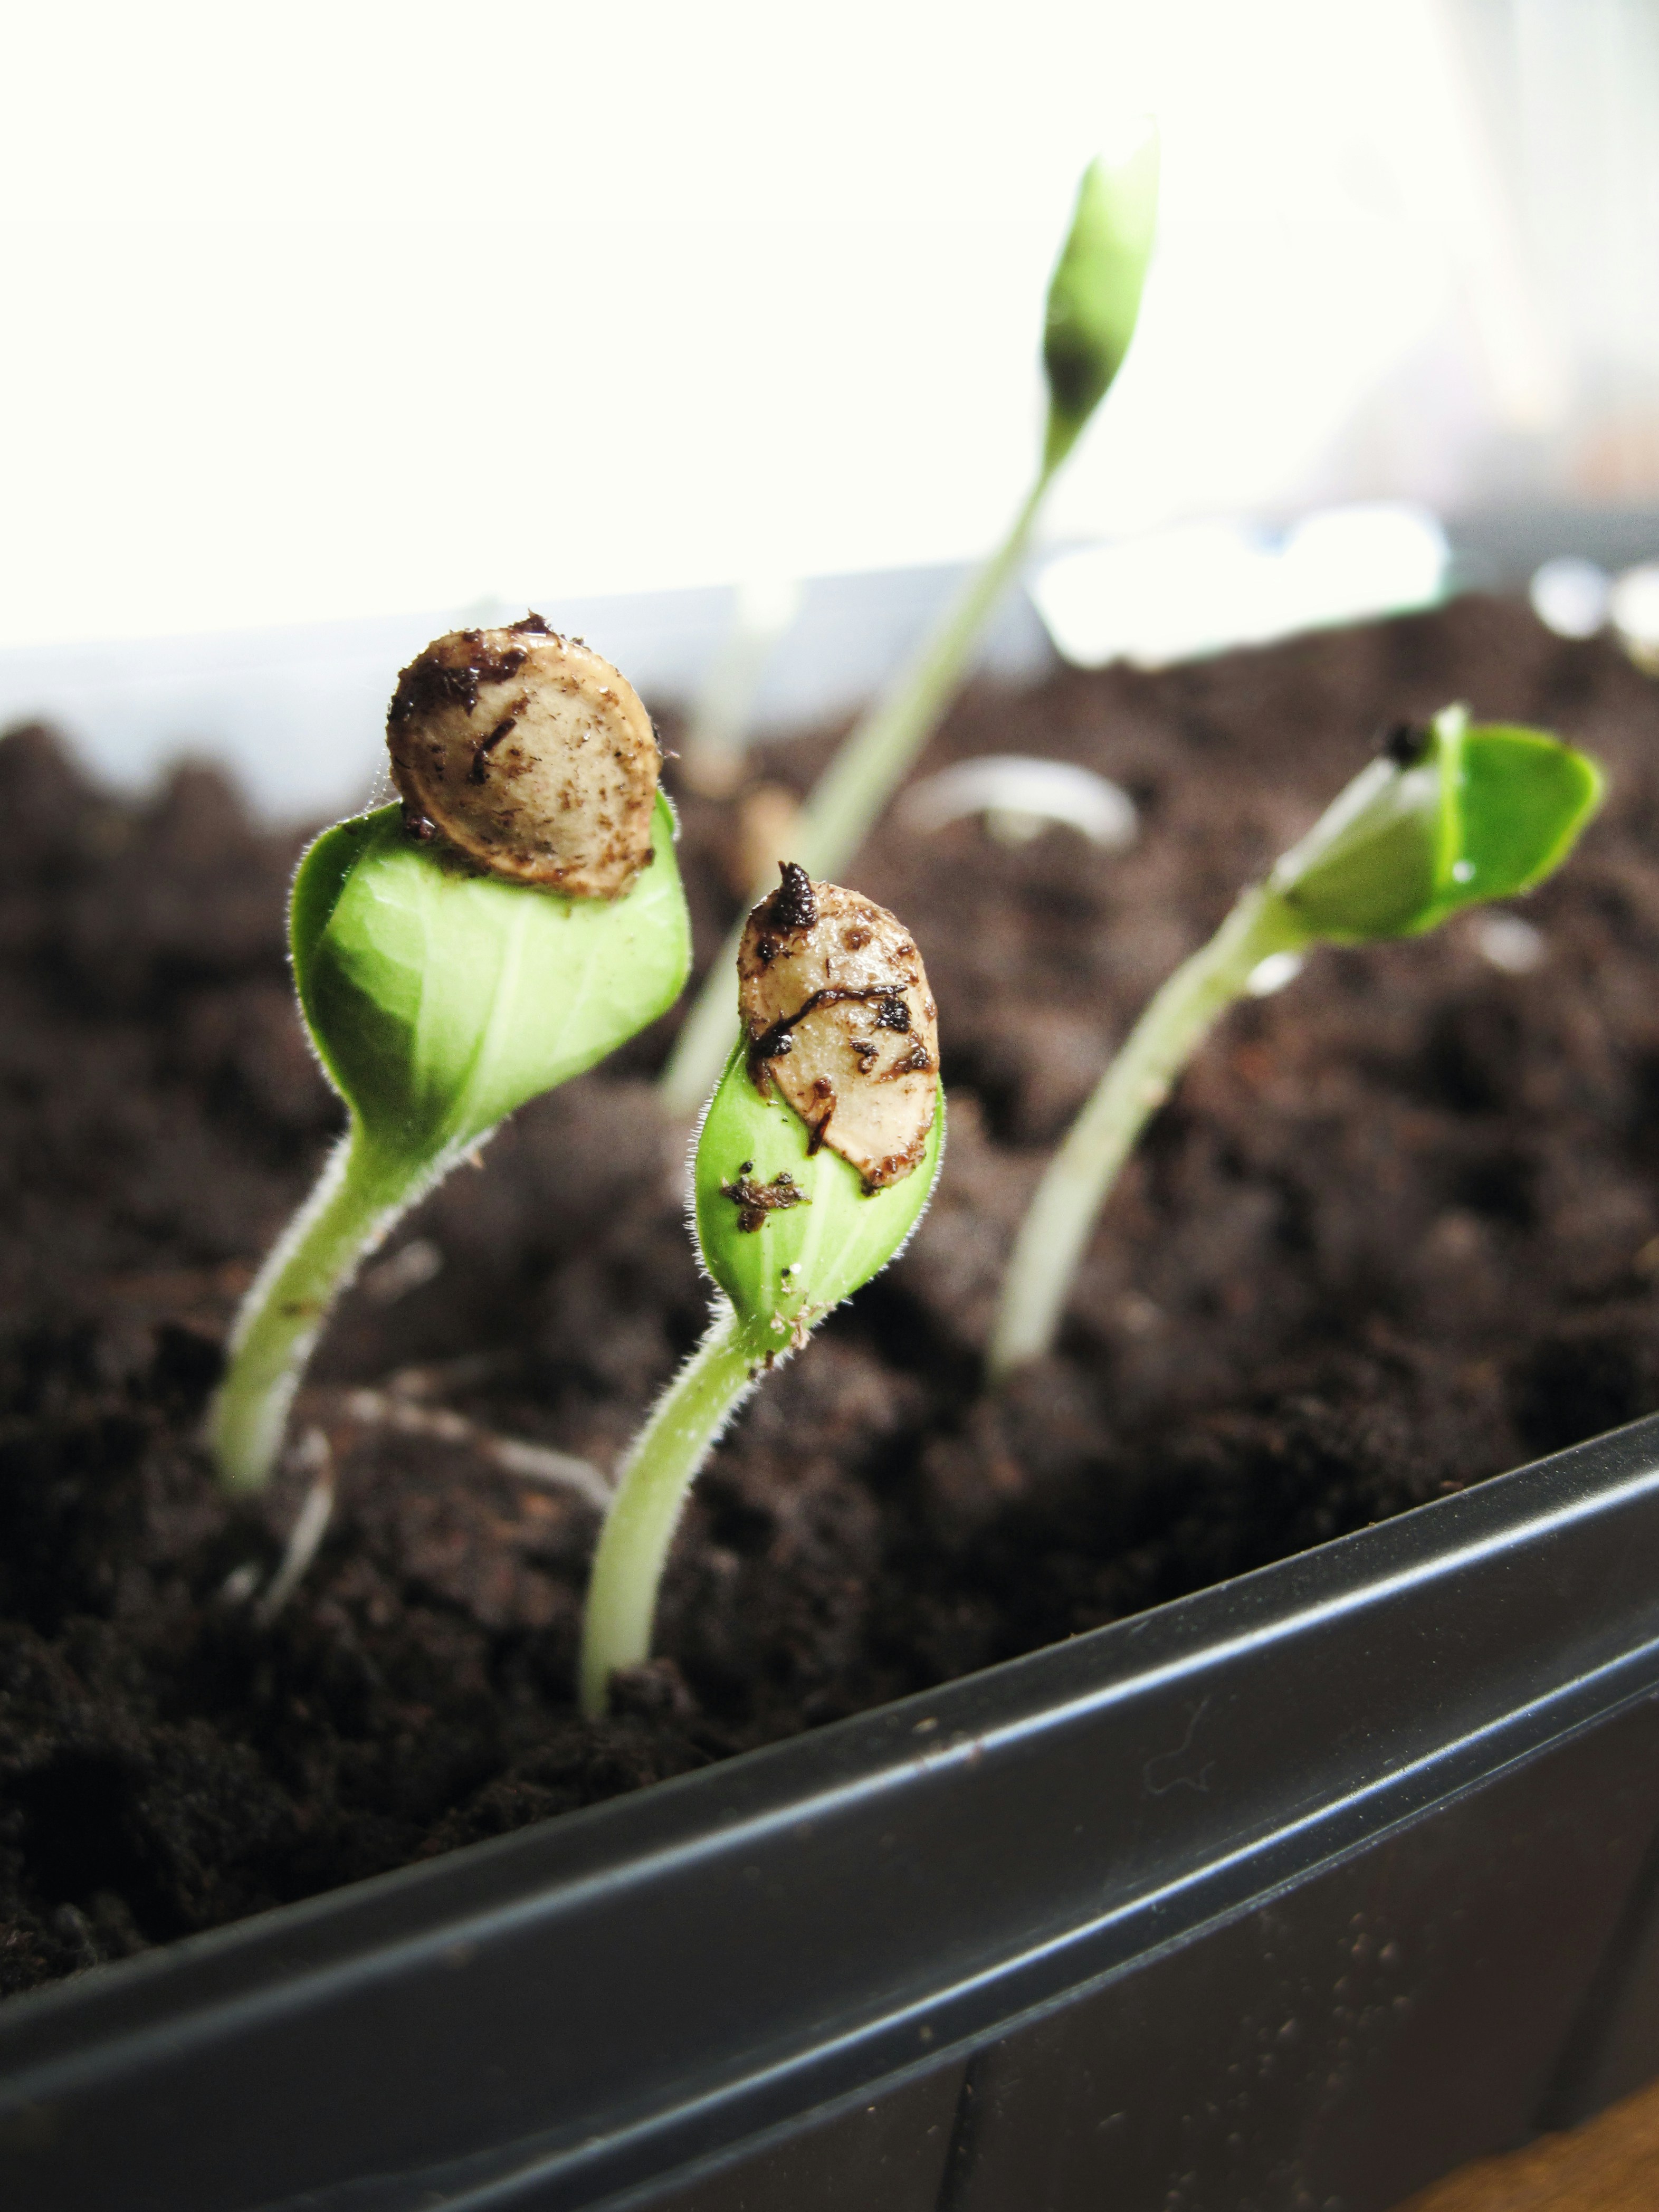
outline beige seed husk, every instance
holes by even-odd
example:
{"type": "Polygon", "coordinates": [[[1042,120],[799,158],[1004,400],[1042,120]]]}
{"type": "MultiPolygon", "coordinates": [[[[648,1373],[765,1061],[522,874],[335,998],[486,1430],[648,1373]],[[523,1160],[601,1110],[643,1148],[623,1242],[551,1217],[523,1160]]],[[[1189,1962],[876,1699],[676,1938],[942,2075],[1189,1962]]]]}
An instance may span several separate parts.
{"type": "Polygon", "coordinates": [[[939,1066],[937,1010],[915,941],[890,912],[832,883],[809,883],[802,870],[786,866],[781,887],[752,910],[738,954],[739,1006],[749,1047],[750,1075],[763,1091],[771,1085],[806,1122],[816,1140],[848,1160],[871,1191],[898,1182],[921,1164],[934,1116],[939,1066]]]}
{"type": "Polygon", "coordinates": [[[609,663],[579,641],[560,637],[534,615],[507,628],[457,631],[438,639],[403,671],[389,710],[387,732],[392,775],[413,826],[428,823],[464,854],[494,873],[582,896],[612,899],[628,888],[652,857],[652,820],[660,760],[650,718],[632,687],[609,663]]]}

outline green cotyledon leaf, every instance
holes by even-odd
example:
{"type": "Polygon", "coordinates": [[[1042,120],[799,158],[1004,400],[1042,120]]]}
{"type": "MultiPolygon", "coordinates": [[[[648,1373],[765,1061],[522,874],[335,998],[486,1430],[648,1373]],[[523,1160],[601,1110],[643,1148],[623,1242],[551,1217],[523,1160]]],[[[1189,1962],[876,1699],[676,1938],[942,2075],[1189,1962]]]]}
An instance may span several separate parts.
{"type": "Polygon", "coordinates": [[[1522,892],[1550,873],[1564,859],[1604,795],[1605,775],[1592,758],[1540,732],[1516,726],[1484,725],[1470,728],[1462,741],[1454,786],[1457,800],[1456,828],[1443,859],[1438,911],[1424,921],[1425,928],[1458,907],[1522,892]]]}
{"type": "Polygon", "coordinates": [[[902,1249],[925,1209],[942,1162],[945,1099],[939,1093],[922,1159],[902,1180],[872,1192],[850,1163],[825,1146],[814,1151],[809,1126],[775,1091],[763,1097],[750,1076],[744,1046],[732,1053],[702,1122],[694,1163],[694,1202],[696,1234],[705,1265],[757,1344],[786,1348],[878,1272],[902,1249]]]}
{"type": "Polygon", "coordinates": [[[1561,863],[1601,800],[1605,779],[1596,762],[1547,732],[1514,726],[1470,724],[1462,708],[1443,709],[1425,731],[1397,731],[1384,754],[1354,779],[1304,840],[1279,862],[1267,890],[1301,925],[1310,942],[1353,943],[1425,933],[1464,907],[1516,895],[1532,887],[1561,863]]]}
{"type": "Polygon", "coordinates": [[[614,901],[574,897],[481,872],[447,848],[411,840],[395,805],[336,825],[307,850],[295,878],[289,919],[293,961],[301,1003],[321,1059],[374,1151],[393,1156],[448,1152],[475,1141],[518,1106],[593,1065],[674,1002],[690,969],[690,924],[674,857],[672,812],[659,794],[652,827],[653,863],[614,901]]]}

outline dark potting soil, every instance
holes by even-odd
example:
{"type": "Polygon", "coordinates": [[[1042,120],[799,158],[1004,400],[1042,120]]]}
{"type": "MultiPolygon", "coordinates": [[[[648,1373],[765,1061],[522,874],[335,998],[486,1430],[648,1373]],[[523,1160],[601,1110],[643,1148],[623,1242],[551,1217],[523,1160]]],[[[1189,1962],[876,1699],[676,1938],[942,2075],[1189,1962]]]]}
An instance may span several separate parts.
{"type": "MultiPolygon", "coordinates": [[[[1059,675],[1028,693],[972,690],[928,757],[1024,750],[1097,766],[1132,791],[1144,823],[1133,851],[1115,857],[1061,829],[1009,846],[969,822],[924,837],[890,817],[853,873],[916,932],[939,1003],[951,1127],[942,1188],[914,1248],[765,1386],[701,1480],[666,1581],[657,1662],[604,1726],[577,1719],[569,1692],[594,1510],[571,1490],[507,1470],[489,1439],[525,1438],[609,1466],[702,1326],[705,1303],[681,1218],[684,1132],[663,1121],[649,1083],[672,1024],[520,1116],[401,1228],[338,1312],[296,1417],[332,1445],[339,1504],[316,1561],[274,1621],[248,1593],[273,1568],[309,1477],[292,1465],[253,1514],[218,1496],[196,1437],[238,1293],[313,1175],[340,1116],[301,1040],[283,967],[283,904],[297,842],[255,831],[216,775],[189,769],[137,809],[88,788],[39,732],[0,744],[8,866],[0,878],[0,1988],[13,1990],[616,1794],[1112,1620],[1354,1528],[1659,1406],[1659,690],[1603,642],[1562,643],[1515,605],[1469,598],[1447,611],[1154,674],[1059,675]],[[974,1390],[1000,1263],[1040,1164],[1146,995],[1363,760],[1382,726],[1463,696],[1482,714],[1544,722],[1602,757],[1613,796],[1571,865],[1523,906],[1534,938],[1473,915],[1420,942],[1316,957],[1293,988],[1235,1012],[1155,1121],[1092,1246],[1057,1357],[994,1404],[974,1390]]],[[[732,912],[732,811],[688,802],[682,854],[705,947],[732,912]]],[[[775,749],[760,765],[773,782],[804,783],[829,740],[775,749]]]]}

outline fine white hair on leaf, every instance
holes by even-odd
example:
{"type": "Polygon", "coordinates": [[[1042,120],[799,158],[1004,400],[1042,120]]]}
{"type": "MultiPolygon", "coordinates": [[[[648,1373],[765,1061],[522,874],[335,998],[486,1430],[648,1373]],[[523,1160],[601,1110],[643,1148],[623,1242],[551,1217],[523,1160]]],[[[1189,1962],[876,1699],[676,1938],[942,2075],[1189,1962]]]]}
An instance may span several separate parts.
{"type": "Polygon", "coordinates": [[[697,1221],[696,1176],[697,1158],[705,1126],[725,1077],[724,1069],[697,1114],[686,1146],[684,1192],[684,1212],[697,1268],[721,1300],[725,1297],[706,1261],[697,1221]]]}
{"type": "Polygon", "coordinates": [[[945,1162],[948,1127],[948,1109],[941,1091],[939,1117],[939,1144],[928,1191],[915,1217],[889,1255],[855,1290],[832,1305],[814,1310],[807,1321],[808,1332],[816,1328],[830,1313],[851,1302],[863,1288],[893,1265],[908,1248],[926,1217],[936,1195],[945,1162]]]}
{"type": "MultiPolygon", "coordinates": [[[[324,1057],[309,1019],[303,1016],[303,994],[301,991],[291,931],[284,930],[284,961],[301,1011],[300,1029],[305,1047],[322,1074],[329,1091],[337,1097],[343,1097],[337,1082],[324,1057]]],[[[318,839],[313,839],[304,847],[289,875],[284,912],[291,916],[294,909],[295,886],[318,839]]],[[[361,818],[354,816],[343,818],[349,820],[361,818]]]]}
{"type": "Polygon", "coordinates": [[[933,1200],[944,1168],[948,1140],[948,1104],[941,1087],[939,1097],[939,1142],[928,1191],[914,1218],[887,1258],[874,1273],[878,1275],[901,1257],[915,1237],[933,1200]]]}
{"type": "MultiPolygon", "coordinates": [[[[684,1207],[697,1270],[714,1291],[715,1302],[712,1310],[714,1321],[731,1310],[730,1303],[708,1265],[697,1225],[696,1182],[696,1160],[703,1127],[719,1091],[718,1084],[700,1111],[687,1146],[684,1207]]],[[[939,1146],[928,1192],[915,1216],[890,1254],[866,1281],[886,1271],[908,1249],[929,1211],[943,1171],[948,1140],[948,1107],[941,1088],[939,1097],[939,1146]]],[[[817,1309],[807,1325],[810,1333],[836,1306],[817,1309]]],[[[776,1354],[777,1364],[788,1354],[787,1351],[776,1354]]],[[[836,1303],[845,1304],[856,1292],[836,1303]]]]}

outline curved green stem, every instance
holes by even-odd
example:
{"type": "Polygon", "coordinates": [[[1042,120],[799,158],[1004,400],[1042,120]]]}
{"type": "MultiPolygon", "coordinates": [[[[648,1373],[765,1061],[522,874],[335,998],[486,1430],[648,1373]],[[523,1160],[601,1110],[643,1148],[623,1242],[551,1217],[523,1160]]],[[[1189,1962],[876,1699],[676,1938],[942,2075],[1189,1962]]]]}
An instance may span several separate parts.
{"type": "Polygon", "coordinates": [[[811,877],[827,877],[854,854],[945,711],[961,683],[973,647],[1021,562],[1054,471],[1046,465],[1033,482],[1001,544],[975,572],[892,687],[853,732],[814,788],[801,815],[796,857],[811,877]]]}
{"type": "Polygon", "coordinates": [[[327,1161],[317,1185],[267,1259],[245,1298],[231,1339],[228,1367],[209,1414],[208,1438],[227,1485],[234,1492],[257,1491],[268,1479],[279,1452],[292,1400],[329,1310],[362,1259],[433,1179],[437,1165],[430,1160],[389,1162],[370,1150],[356,1122],[327,1161]]]}
{"type": "Polygon", "coordinates": [[[1115,1177],[1148,1118],[1165,1099],[1176,1079],[1221,1013],[1245,992],[1249,976],[1263,960],[1276,953],[1304,950],[1310,934],[1281,899],[1261,887],[1244,893],[1215,936],[1171,976],[1152,1000],[1049,1164],[1019,1231],[1003,1290],[988,1355],[989,1379],[999,1384],[1020,1365],[1048,1352],[1076,1270],[1115,1177]]]}
{"type": "Polygon", "coordinates": [[[580,1703],[585,1716],[598,1719],[605,1711],[611,1677],[617,1669],[643,1662],[648,1656],[660,1577],[685,1498],[714,1441],[763,1369],[766,1347],[729,1307],[718,1316],[707,1335],[658,1404],[624,1468],[598,1545],[586,1602],[580,1669],[580,1703]]]}
{"type": "MultiPolygon", "coordinates": [[[[959,686],[974,644],[1022,561],[1044,496],[1060,463],[1055,459],[1041,469],[1000,545],[977,569],[894,683],[851,733],[806,801],[795,831],[791,858],[815,878],[835,878],[853,855],[943,716],[959,686]]],[[[741,918],[709,969],[700,994],[683,1026],[661,1079],[662,1096],[669,1111],[689,1116],[700,1108],[717,1079],[735,1032],[735,966],[743,926],[741,918]]],[[[771,886],[770,873],[753,890],[757,899],[771,886]]]]}

